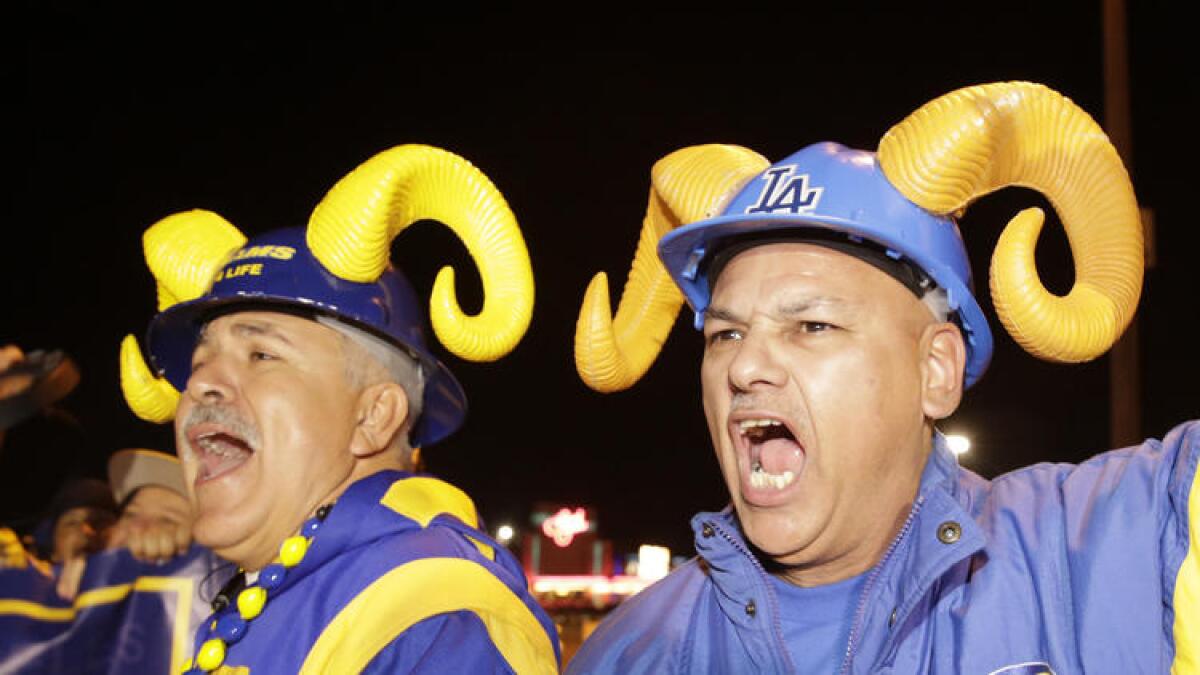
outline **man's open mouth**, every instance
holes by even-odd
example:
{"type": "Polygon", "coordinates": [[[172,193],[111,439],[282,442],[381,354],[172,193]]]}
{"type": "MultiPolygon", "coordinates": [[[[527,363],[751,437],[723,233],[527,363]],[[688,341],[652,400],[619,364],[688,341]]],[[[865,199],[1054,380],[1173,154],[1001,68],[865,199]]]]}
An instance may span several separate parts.
{"type": "Polygon", "coordinates": [[[240,436],[226,429],[199,429],[189,434],[189,442],[198,461],[198,469],[196,479],[197,484],[217,478],[236,469],[248,460],[254,451],[250,443],[240,436]]]}
{"type": "Polygon", "coordinates": [[[749,484],[752,488],[781,490],[793,483],[802,471],[805,463],[804,450],[790,429],[780,420],[772,418],[750,418],[737,421],[737,428],[746,441],[749,454],[749,484]]]}

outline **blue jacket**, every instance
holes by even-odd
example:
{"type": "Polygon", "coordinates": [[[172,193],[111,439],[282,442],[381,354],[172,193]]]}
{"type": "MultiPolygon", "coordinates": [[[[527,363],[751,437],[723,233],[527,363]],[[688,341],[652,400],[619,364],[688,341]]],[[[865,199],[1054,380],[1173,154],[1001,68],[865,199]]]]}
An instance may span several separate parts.
{"type": "MultiPolygon", "coordinates": [[[[341,496],[313,538],[300,564],[287,571],[282,584],[270,592],[261,614],[247,623],[243,637],[229,646],[222,666],[229,672],[270,673],[556,673],[559,668],[559,645],[555,626],[528,591],[522,568],[511,554],[474,527],[477,514],[465,493],[435,478],[386,470],[358,481],[341,496]]],[[[195,639],[197,649],[208,634],[203,626],[195,639]]]]}
{"type": "MultiPolygon", "coordinates": [[[[1010,673],[1137,673],[1200,672],[1200,491],[1195,488],[1200,449],[1200,422],[1189,422],[1174,429],[1162,440],[1101,454],[1080,465],[1039,464],[988,481],[959,466],[938,435],[910,515],[883,558],[870,572],[858,604],[843,663],[831,664],[827,672],[987,674],[1010,673]]],[[[569,663],[567,673],[794,673],[781,633],[779,601],[761,564],[750,553],[732,511],[701,513],[692,520],[698,556],[620,606],[602,622],[569,663]]]]}

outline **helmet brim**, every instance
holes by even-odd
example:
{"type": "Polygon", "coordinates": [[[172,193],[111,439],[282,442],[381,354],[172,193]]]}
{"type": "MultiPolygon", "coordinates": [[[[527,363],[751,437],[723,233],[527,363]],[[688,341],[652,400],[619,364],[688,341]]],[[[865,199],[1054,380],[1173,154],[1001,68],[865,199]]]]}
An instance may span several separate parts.
{"type": "Polygon", "coordinates": [[[206,323],[221,315],[255,309],[304,315],[310,318],[319,314],[353,325],[400,349],[420,363],[425,379],[421,416],[409,435],[414,448],[437,443],[455,432],[464,422],[467,411],[467,399],[462,386],[447,367],[430,352],[417,345],[404,342],[382,332],[363,322],[355,321],[334,307],[318,302],[258,293],[214,298],[202,298],[174,305],[161,312],[151,321],[146,339],[152,367],[178,390],[183,392],[190,376],[190,366],[200,331],[206,323]]]}

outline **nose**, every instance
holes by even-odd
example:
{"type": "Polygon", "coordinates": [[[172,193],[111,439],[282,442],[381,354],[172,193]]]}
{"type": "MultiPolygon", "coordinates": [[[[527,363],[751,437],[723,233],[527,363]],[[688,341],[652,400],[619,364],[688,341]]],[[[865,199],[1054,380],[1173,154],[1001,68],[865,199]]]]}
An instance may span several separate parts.
{"type": "Polygon", "coordinates": [[[782,386],[787,380],[787,371],[780,362],[769,340],[750,333],[744,337],[738,345],[736,353],[730,363],[728,373],[730,385],[734,391],[747,392],[757,388],[782,386]]]}
{"type": "Polygon", "coordinates": [[[212,355],[193,371],[187,382],[186,394],[197,403],[217,404],[230,402],[233,398],[233,392],[232,375],[226,358],[219,355],[212,355]]]}

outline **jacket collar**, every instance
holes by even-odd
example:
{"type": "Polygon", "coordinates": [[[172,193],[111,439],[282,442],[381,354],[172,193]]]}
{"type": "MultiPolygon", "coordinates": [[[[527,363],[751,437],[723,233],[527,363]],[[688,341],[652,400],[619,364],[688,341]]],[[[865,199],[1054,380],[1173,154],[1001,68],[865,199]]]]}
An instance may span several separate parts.
{"type": "Polygon", "coordinates": [[[896,541],[896,549],[888,560],[881,561],[877,586],[871,593],[871,602],[888,603],[895,612],[894,619],[888,612],[882,619],[901,626],[908,615],[939,578],[960,562],[986,547],[986,537],[982,529],[961,502],[968,498],[959,483],[970,473],[960,467],[941,433],[937,431],[922,477],[917,499],[914,504],[909,531],[896,541]]]}
{"type": "MultiPolygon", "coordinates": [[[[365,477],[355,482],[339,497],[315,536],[301,564],[289,571],[278,592],[282,592],[342,553],[382,537],[409,530],[416,531],[435,523],[450,525],[466,533],[475,520],[474,506],[466,495],[450,484],[432,477],[391,470],[386,470],[365,477]]],[[[483,539],[482,534],[469,530],[476,538],[483,539]]],[[[488,541],[476,545],[487,547],[488,541]]]]}

